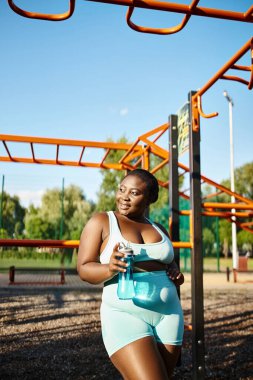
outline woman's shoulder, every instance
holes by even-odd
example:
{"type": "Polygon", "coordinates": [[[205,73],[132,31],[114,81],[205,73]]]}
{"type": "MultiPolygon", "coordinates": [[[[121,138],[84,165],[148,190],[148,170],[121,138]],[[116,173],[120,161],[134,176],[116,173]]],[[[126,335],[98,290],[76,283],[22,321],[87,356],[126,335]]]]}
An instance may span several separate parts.
{"type": "Polygon", "coordinates": [[[157,222],[153,222],[153,224],[155,224],[168,238],[169,236],[169,234],[165,227],[161,224],[157,222]]]}
{"type": "Polygon", "coordinates": [[[101,226],[101,222],[103,225],[103,223],[108,221],[108,213],[106,212],[95,212],[90,219],[89,222],[93,224],[99,223],[101,226]]]}

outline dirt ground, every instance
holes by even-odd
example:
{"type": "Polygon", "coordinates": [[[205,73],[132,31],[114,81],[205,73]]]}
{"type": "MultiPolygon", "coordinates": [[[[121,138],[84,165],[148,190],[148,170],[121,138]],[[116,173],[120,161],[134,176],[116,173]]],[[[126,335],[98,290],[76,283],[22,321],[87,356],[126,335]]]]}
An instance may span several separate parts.
{"type": "MultiPolygon", "coordinates": [[[[4,380],[30,380],[35,379],[60,380],[88,380],[93,379],[120,380],[121,378],[110,362],[104,349],[100,332],[99,310],[101,295],[101,287],[89,286],[80,282],[76,276],[67,276],[65,286],[9,286],[7,278],[0,274],[0,292],[1,302],[0,306],[1,336],[0,378],[4,380]]],[[[238,283],[227,282],[225,274],[204,274],[205,340],[205,379],[253,379],[253,287],[252,276],[246,278],[241,274],[238,283]]],[[[191,379],[192,373],[191,338],[191,332],[186,330],[182,355],[182,361],[181,366],[176,368],[174,378],[180,379],[191,379]]],[[[191,291],[190,276],[186,276],[186,281],[181,290],[181,297],[185,318],[185,323],[191,323],[191,291]]]]}

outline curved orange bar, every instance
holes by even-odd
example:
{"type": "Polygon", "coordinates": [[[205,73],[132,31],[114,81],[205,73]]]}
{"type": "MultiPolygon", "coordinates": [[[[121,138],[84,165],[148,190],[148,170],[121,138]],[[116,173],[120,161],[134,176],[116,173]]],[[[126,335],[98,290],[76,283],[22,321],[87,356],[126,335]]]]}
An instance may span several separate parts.
{"type": "Polygon", "coordinates": [[[214,113],[207,115],[204,114],[201,108],[201,98],[205,92],[211,88],[219,79],[235,80],[247,85],[250,90],[253,86],[253,70],[252,65],[248,67],[246,66],[240,66],[235,64],[247,51],[251,50],[251,61],[253,61],[253,38],[251,37],[249,41],[224,65],[204,86],[193,95],[192,100],[192,120],[193,130],[195,131],[199,130],[199,114],[203,117],[213,117],[219,115],[216,113],[214,113]],[[243,79],[238,77],[225,75],[228,70],[233,68],[238,70],[251,71],[251,77],[249,83],[243,79]]]}
{"type": "Polygon", "coordinates": [[[178,25],[173,27],[167,28],[154,28],[141,26],[137,25],[131,21],[131,17],[134,11],[134,7],[132,6],[133,7],[129,7],[126,16],[126,20],[129,27],[134,30],[139,32],[146,33],[163,35],[167,35],[176,33],[183,29],[189,20],[191,16],[192,15],[187,15],[184,17],[182,22],[178,25]]]}
{"type": "Polygon", "coordinates": [[[242,78],[235,76],[227,75],[223,75],[221,79],[228,80],[236,81],[246,85],[249,85],[249,82],[246,80],[242,78]]]}
{"type": "Polygon", "coordinates": [[[60,21],[65,20],[71,17],[74,11],[75,7],[75,0],[70,0],[69,3],[69,9],[67,12],[59,14],[55,14],[53,15],[26,11],[17,6],[13,1],[14,0],[8,0],[8,3],[11,9],[16,13],[24,17],[29,18],[46,20],[51,21],[60,21]]]}
{"type": "MultiPolygon", "coordinates": [[[[135,6],[130,6],[128,9],[126,16],[126,20],[129,27],[136,31],[144,33],[149,33],[153,34],[166,35],[173,34],[178,32],[184,28],[188,22],[191,16],[191,14],[186,14],[181,23],[176,26],[168,28],[157,28],[145,27],[137,25],[131,21],[131,17],[134,11],[135,6]]],[[[189,6],[189,10],[191,10],[196,7],[198,3],[201,0],[193,0],[193,1],[189,6]]]]}
{"type": "Polygon", "coordinates": [[[218,112],[216,112],[209,114],[205,114],[202,110],[201,96],[199,94],[197,97],[198,111],[201,116],[205,118],[210,118],[218,116],[218,112]]]}

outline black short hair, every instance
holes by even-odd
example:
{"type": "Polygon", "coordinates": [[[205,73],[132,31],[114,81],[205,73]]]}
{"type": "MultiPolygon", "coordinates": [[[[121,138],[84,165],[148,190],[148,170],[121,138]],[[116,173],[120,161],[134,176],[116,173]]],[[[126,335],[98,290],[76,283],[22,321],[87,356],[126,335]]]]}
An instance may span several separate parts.
{"type": "Polygon", "coordinates": [[[125,176],[126,177],[132,175],[137,176],[146,183],[149,195],[149,202],[152,203],[156,202],[158,198],[159,189],[159,185],[157,180],[155,176],[148,171],[144,169],[135,169],[131,171],[125,176]]]}

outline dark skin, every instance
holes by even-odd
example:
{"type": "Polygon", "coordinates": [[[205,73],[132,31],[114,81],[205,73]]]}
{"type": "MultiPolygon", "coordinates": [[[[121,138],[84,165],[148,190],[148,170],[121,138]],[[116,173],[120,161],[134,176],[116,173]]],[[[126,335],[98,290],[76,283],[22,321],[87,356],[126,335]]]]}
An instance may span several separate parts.
{"type": "MultiPolygon", "coordinates": [[[[125,346],[112,355],[110,359],[121,374],[125,380],[166,380],[170,378],[177,361],[180,351],[180,346],[175,346],[166,344],[156,343],[152,337],[146,337],[137,340],[125,346]]],[[[107,213],[98,213],[92,217],[86,225],[82,233],[79,247],[77,268],[80,278],[85,281],[95,284],[102,283],[113,277],[120,272],[124,272],[127,264],[124,263],[119,259],[125,255],[118,251],[119,243],[115,245],[108,264],[101,264],[98,257],[105,247],[109,237],[109,223],[107,213]]],[[[147,243],[155,243],[161,241],[161,236],[157,230],[153,227],[145,217],[145,211],[150,203],[150,196],[146,183],[138,176],[134,175],[130,175],[124,178],[116,194],[116,198],[117,212],[115,212],[121,233],[127,241],[140,244],[147,243]]],[[[180,286],[184,281],[184,276],[179,270],[174,260],[169,266],[167,273],[170,279],[174,282],[176,286],[180,286]]],[[[137,263],[140,270],[160,270],[157,266],[162,265],[155,261],[137,263]]],[[[166,235],[168,235],[165,229],[159,225],[166,235]]]]}

